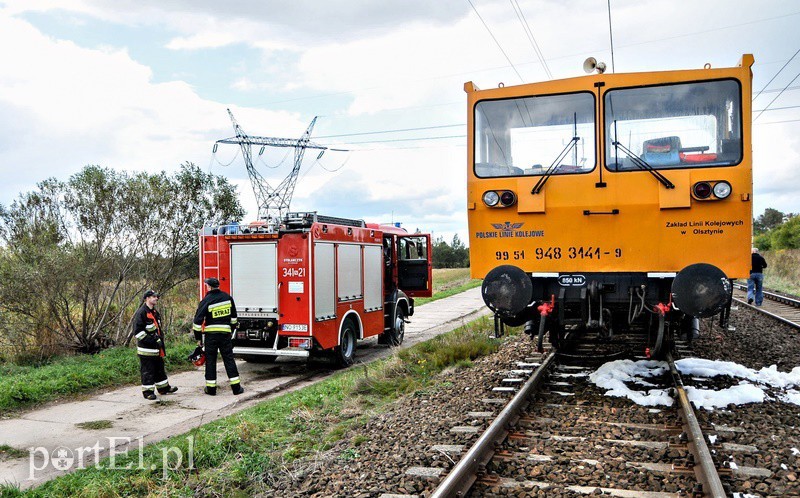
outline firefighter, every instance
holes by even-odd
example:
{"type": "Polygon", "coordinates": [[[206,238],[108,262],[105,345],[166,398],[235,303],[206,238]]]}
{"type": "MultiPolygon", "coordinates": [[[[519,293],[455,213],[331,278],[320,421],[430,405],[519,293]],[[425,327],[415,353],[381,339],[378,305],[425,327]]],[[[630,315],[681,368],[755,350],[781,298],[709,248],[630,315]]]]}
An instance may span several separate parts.
{"type": "Polygon", "coordinates": [[[153,290],[147,290],[143,296],[143,303],[134,315],[133,328],[137,343],[137,350],[140,366],[142,385],[142,395],[149,400],[156,400],[155,389],[162,395],[176,392],[178,388],[170,385],[165,371],[164,358],[165,354],[164,335],[160,314],[155,307],[159,298],[159,294],[153,290]]]}
{"type": "Polygon", "coordinates": [[[220,281],[215,278],[206,278],[204,282],[207,293],[198,306],[193,322],[193,329],[198,345],[202,345],[204,336],[206,358],[205,369],[205,376],[206,384],[204,390],[205,394],[216,395],[217,382],[216,361],[218,352],[222,357],[225,369],[234,395],[242,394],[244,390],[241,385],[238,370],[233,355],[233,349],[231,337],[237,326],[238,322],[235,304],[232,297],[219,289],[220,281]]]}

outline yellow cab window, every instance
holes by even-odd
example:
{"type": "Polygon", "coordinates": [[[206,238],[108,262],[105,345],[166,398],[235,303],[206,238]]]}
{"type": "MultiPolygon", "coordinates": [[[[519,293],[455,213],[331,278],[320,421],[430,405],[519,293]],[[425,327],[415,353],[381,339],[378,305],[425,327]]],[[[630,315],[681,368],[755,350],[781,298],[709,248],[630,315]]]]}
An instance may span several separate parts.
{"type": "Polygon", "coordinates": [[[642,162],[654,169],[694,168],[736,165],[742,160],[741,108],[741,88],[737,80],[718,80],[609,90],[604,96],[604,123],[606,134],[606,168],[613,171],[642,170],[642,162]]]}
{"type": "Polygon", "coordinates": [[[595,138],[595,96],[588,92],[570,94],[546,95],[479,101],[475,107],[474,169],[476,176],[483,178],[533,175],[542,175],[550,168],[552,174],[564,174],[585,173],[592,171],[596,163],[595,138]]]}

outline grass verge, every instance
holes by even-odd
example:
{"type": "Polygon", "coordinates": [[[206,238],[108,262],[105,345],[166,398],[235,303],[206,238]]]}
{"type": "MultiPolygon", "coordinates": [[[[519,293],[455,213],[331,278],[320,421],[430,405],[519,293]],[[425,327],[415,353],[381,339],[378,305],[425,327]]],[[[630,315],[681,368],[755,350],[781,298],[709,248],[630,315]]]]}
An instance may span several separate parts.
{"type": "Polygon", "coordinates": [[[766,269],[764,275],[764,286],[770,289],[800,297],[800,250],[776,250],[764,252],[764,255],[769,265],[766,269]]]}
{"type": "Polygon", "coordinates": [[[452,296],[478,286],[481,284],[481,280],[470,278],[470,268],[451,268],[446,269],[433,269],[433,296],[429,298],[415,298],[415,306],[419,306],[426,303],[452,296]]]}
{"type": "MultiPolygon", "coordinates": [[[[122,385],[138,384],[140,380],[138,359],[134,348],[115,347],[91,356],[74,356],[57,358],[50,363],[39,366],[4,364],[0,373],[0,385],[4,386],[0,391],[0,416],[5,415],[58,399],[70,397],[100,389],[122,385]]],[[[186,342],[168,345],[166,360],[167,374],[195,368],[186,358],[196,346],[186,338],[186,342]]]]}
{"type": "Polygon", "coordinates": [[[484,318],[443,335],[401,351],[384,360],[352,367],[310,387],[270,400],[231,416],[194,429],[187,434],[145,447],[140,465],[138,452],[115,460],[115,469],[109,469],[109,459],[97,467],[87,468],[51,481],[31,491],[23,492],[11,487],[0,488],[0,496],[73,497],[174,496],[246,496],[270,492],[270,484],[283,476],[287,465],[300,458],[309,457],[328,449],[352,427],[365,424],[369,418],[386,409],[387,405],[401,396],[436,388],[436,374],[447,368],[469,368],[473,359],[497,351],[500,341],[488,338],[489,322],[484,318]],[[182,466],[177,465],[177,454],[183,455],[182,466]],[[191,452],[193,469],[187,469],[191,452]]]}

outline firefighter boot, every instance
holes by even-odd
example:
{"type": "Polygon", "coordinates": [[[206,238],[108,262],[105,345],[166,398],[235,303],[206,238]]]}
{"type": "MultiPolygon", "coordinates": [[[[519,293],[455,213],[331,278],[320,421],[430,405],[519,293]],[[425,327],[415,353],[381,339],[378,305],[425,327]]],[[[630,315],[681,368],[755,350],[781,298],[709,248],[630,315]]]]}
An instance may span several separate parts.
{"type": "Polygon", "coordinates": [[[143,391],[143,397],[148,400],[155,400],[158,398],[152,390],[146,390],[148,391],[143,391]]]}
{"type": "Polygon", "coordinates": [[[244,391],[243,387],[238,383],[231,385],[231,386],[233,394],[236,395],[242,394],[244,391]]]}
{"type": "Polygon", "coordinates": [[[213,396],[216,395],[216,386],[205,386],[204,391],[205,394],[213,396]]]}
{"type": "Polygon", "coordinates": [[[158,389],[159,394],[170,394],[175,393],[178,389],[179,388],[175,386],[171,386],[167,385],[166,387],[158,389]]]}

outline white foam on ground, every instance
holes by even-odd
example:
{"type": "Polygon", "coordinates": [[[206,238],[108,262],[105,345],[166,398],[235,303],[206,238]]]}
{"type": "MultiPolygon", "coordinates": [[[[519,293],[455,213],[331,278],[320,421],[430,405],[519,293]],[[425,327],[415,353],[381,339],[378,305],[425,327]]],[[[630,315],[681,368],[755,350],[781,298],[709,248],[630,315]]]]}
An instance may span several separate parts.
{"type": "Polygon", "coordinates": [[[652,389],[644,391],[636,391],[629,388],[625,383],[633,383],[645,386],[653,385],[643,379],[661,375],[667,372],[666,363],[658,361],[648,360],[635,361],[631,360],[617,360],[603,365],[589,375],[589,379],[599,387],[607,389],[606,395],[614,397],[626,397],[638,404],[645,406],[671,406],[673,401],[664,389],[652,389]]]}
{"type": "MultiPolygon", "coordinates": [[[[737,405],[762,402],[771,399],[764,390],[783,391],[776,394],[777,400],[800,405],[800,391],[793,388],[800,388],[800,366],[789,372],[779,372],[776,365],[756,370],[729,361],[715,361],[696,358],[687,358],[676,361],[676,366],[682,375],[700,379],[724,375],[740,380],[739,384],[725,389],[717,390],[688,386],[686,390],[688,398],[699,408],[714,409],[732,404],[737,405]]],[[[643,406],[671,406],[674,402],[665,389],[645,389],[654,385],[646,379],[662,375],[667,372],[666,362],[650,360],[618,360],[604,364],[588,376],[595,385],[606,390],[606,396],[625,397],[643,406]],[[646,388],[641,390],[631,389],[631,384],[646,388]]]]}
{"type": "Polygon", "coordinates": [[[764,391],[760,388],[754,385],[746,383],[741,383],[738,385],[716,391],[709,389],[701,389],[690,386],[686,386],[687,397],[699,408],[715,408],[724,407],[730,404],[740,405],[750,403],[759,403],[764,401],[765,397],[764,391]]]}

